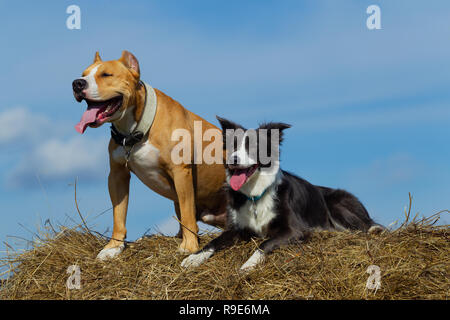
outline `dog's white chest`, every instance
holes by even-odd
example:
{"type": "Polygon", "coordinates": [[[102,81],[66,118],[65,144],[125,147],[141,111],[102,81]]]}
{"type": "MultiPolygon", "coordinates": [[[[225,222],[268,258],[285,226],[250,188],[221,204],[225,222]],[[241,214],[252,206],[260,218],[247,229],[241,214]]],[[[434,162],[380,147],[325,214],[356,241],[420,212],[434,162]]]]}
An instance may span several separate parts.
{"type": "Polygon", "coordinates": [[[129,162],[131,162],[132,168],[136,167],[136,169],[147,169],[151,171],[159,169],[159,157],[160,151],[150,143],[147,140],[145,143],[137,144],[135,146],[130,154],[129,162]]]}
{"type": "MultiPolygon", "coordinates": [[[[166,179],[161,175],[161,171],[159,161],[160,152],[157,148],[147,141],[145,142],[136,144],[131,151],[128,160],[128,166],[143,183],[153,190],[167,197],[173,197],[172,190],[166,179]]],[[[112,157],[114,161],[122,164],[126,164],[126,152],[124,148],[120,146],[115,149],[112,153],[112,157]]]]}
{"type": "Polygon", "coordinates": [[[265,236],[266,231],[269,224],[275,217],[276,215],[274,211],[274,191],[272,190],[266,193],[262,198],[255,202],[248,201],[242,206],[237,210],[231,210],[231,217],[236,225],[240,228],[247,228],[253,231],[260,236],[265,236]]]}

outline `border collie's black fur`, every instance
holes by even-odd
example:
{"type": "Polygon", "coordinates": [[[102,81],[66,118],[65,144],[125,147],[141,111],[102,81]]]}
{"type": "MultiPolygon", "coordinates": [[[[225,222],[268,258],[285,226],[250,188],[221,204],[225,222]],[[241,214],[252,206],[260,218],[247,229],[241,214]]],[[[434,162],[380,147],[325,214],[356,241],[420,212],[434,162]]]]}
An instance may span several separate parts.
{"type": "MultiPolygon", "coordinates": [[[[228,205],[227,216],[227,228],[221,235],[206,245],[202,250],[188,257],[183,261],[182,266],[197,266],[206,260],[215,252],[230,246],[237,240],[249,240],[253,235],[266,238],[248,261],[242,266],[240,270],[250,270],[264,259],[264,255],[268,254],[281,245],[304,240],[313,229],[331,230],[360,230],[366,232],[379,232],[384,228],[374,222],[361,202],[353,195],[347,191],[312,185],[307,181],[279,168],[278,156],[269,163],[262,164],[258,155],[255,160],[249,157],[251,147],[248,138],[247,130],[241,126],[228,120],[217,117],[223,129],[224,143],[224,149],[229,137],[229,129],[242,129],[244,133],[240,138],[232,137],[234,146],[227,150],[227,163],[225,164],[229,186],[227,186],[228,205]]],[[[271,129],[277,129],[279,133],[277,144],[281,144],[283,136],[282,131],[291,126],[281,123],[267,123],[254,130],[258,133],[261,129],[268,129],[267,149],[272,151],[271,129]]],[[[258,135],[256,147],[259,151],[262,138],[258,135]]]]}

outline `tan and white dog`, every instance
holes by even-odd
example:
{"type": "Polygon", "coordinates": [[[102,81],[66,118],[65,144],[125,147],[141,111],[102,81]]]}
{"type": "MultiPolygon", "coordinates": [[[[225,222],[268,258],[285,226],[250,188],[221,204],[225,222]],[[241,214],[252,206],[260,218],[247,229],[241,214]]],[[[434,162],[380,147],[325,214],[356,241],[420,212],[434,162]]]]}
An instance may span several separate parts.
{"type": "Polygon", "coordinates": [[[162,92],[140,81],[140,70],[138,61],[134,55],[124,50],[120,59],[109,61],[102,61],[97,51],[93,64],[82,73],[82,77],[73,81],[73,93],[78,102],[86,100],[88,107],[81,120],[76,126],[78,132],[83,133],[87,126],[95,128],[107,122],[112,123],[111,132],[112,136],[109,145],[110,171],[108,181],[109,192],[113,207],[114,220],[112,238],[97,257],[102,260],[117,256],[124,248],[124,240],[126,236],[126,219],[129,195],[130,172],[134,173],[145,185],[162,196],[173,200],[176,213],[181,223],[179,235],[183,235],[180,250],[187,252],[195,252],[199,249],[197,234],[198,230],[197,221],[201,221],[218,226],[224,226],[226,215],[226,200],[222,189],[225,179],[225,172],[223,164],[175,164],[171,159],[171,151],[178,142],[171,139],[173,130],[182,128],[193,132],[194,121],[201,121],[203,131],[216,127],[200,117],[187,110],[180,104],[162,92]]]}

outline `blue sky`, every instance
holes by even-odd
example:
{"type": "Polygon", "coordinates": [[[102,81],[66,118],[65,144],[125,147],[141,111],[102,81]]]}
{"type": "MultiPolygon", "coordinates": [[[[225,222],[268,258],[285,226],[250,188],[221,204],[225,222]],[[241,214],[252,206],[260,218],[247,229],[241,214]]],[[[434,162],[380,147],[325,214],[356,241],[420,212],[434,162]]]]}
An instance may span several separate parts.
{"type": "MultiPolygon", "coordinates": [[[[108,126],[88,130],[82,137],[73,129],[86,106],[73,100],[71,83],[92,61],[97,49],[104,60],[117,59],[125,48],[139,58],[143,80],[174,98],[190,110],[216,124],[216,114],[252,127],[263,121],[272,120],[290,123],[293,127],[287,131],[282,154],[282,167],[316,184],[345,188],[357,195],[377,221],[386,225],[403,217],[403,211],[408,202],[408,191],[413,195],[413,211],[425,216],[450,207],[450,152],[448,146],[450,131],[450,3],[446,1],[349,1],[112,1],[50,1],[33,6],[27,1],[0,1],[0,12],[2,48],[0,52],[0,149],[0,211],[2,215],[0,238],[13,244],[18,240],[6,236],[32,237],[23,227],[35,231],[47,218],[56,223],[74,224],[69,219],[78,220],[74,203],[73,181],[78,177],[78,195],[80,208],[92,227],[101,232],[112,227],[112,212],[108,211],[100,217],[95,216],[111,207],[106,184],[108,171],[107,156],[108,126]],[[381,6],[381,30],[368,30],[366,9],[371,3],[381,6]],[[71,3],[81,7],[81,30],[68,30],[66,9],[71,3]]],[[[172,203],[149,190],[133,177],[127,226],[129,240],[135,240],[149,228],[172,232],[175,226],[172,203]]]]}

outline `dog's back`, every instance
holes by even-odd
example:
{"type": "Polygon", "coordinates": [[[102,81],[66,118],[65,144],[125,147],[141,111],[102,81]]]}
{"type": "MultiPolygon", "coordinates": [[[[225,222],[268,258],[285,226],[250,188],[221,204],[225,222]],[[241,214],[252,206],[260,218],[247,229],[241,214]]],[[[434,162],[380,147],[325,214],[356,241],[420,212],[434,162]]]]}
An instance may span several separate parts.
{"type": "Polygon", "coordinates": [[[287,171],[282,170],[282,181],[277,190],[278,216],[285,216],[287,212],[292,212],[296,219],[289,219],[292,228],[304,231],[311,229],[332,229],[334,225],[330,222],[327,205],[321,192],[318,188],[307,181],[287,171]]]}
{"type": "Polygon", "coordinates": [[[283,174],[282,182],[278,188],[277,193],[278,202],[280,207],[280,214],[287,211],[284,205],[294,212],[298,219],[298,223],[302,229],[317,228],[327,230],[360,230],[366,233],[372,226],[379,226],[372,220],[363,204],[352,194],[344,190],[312,185],[307,181],[291,173],[282,170],[283,174]]]}

